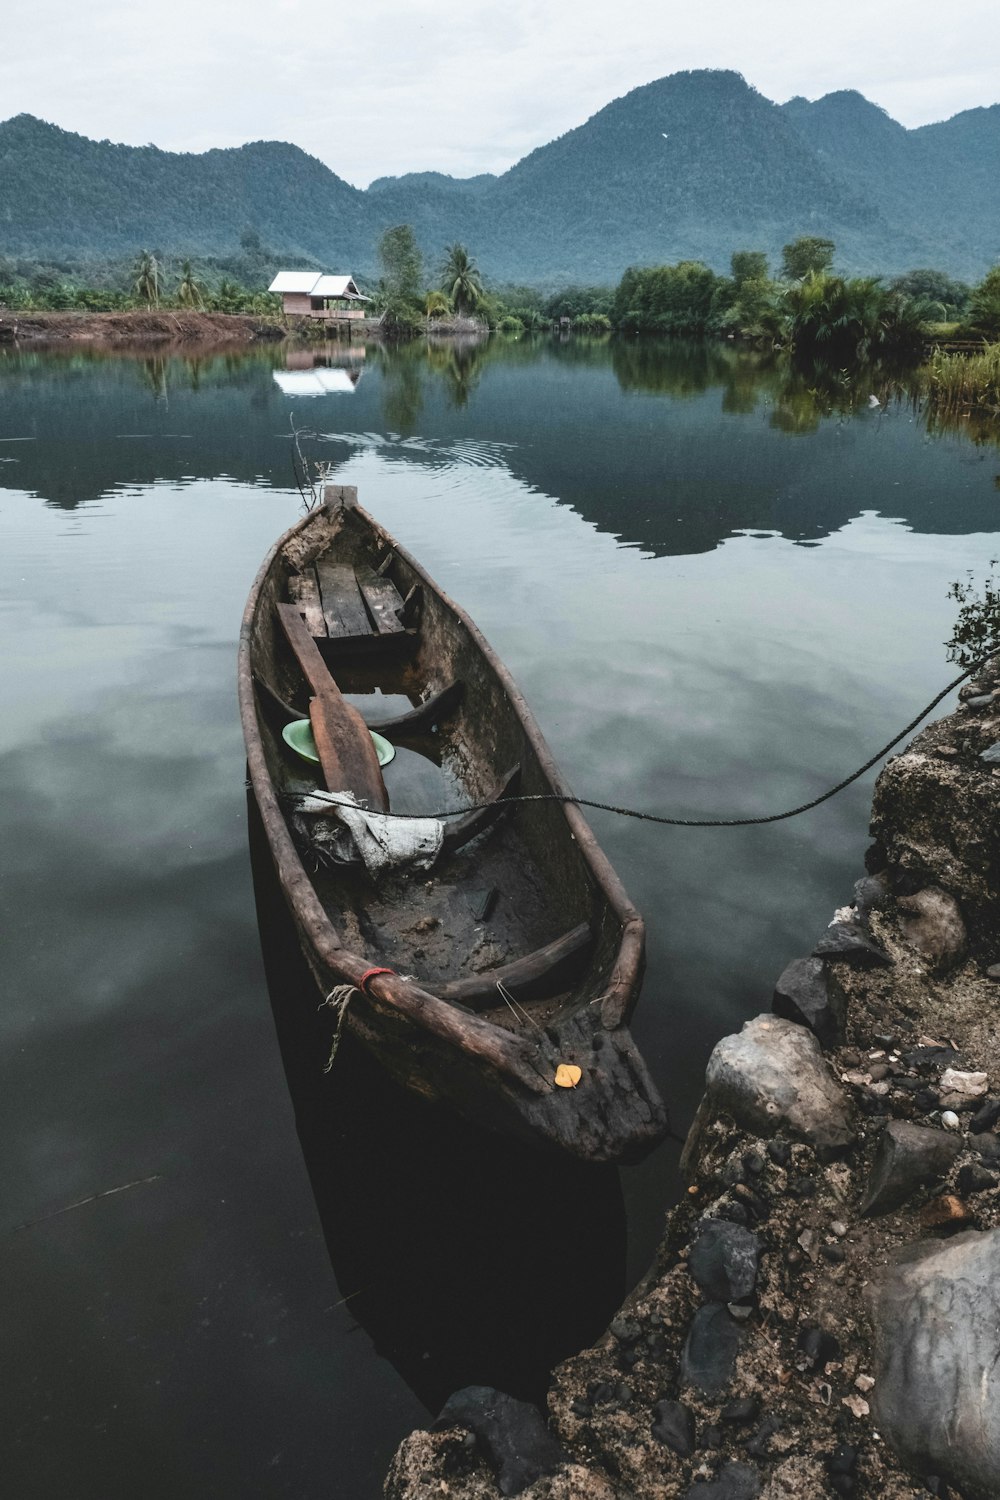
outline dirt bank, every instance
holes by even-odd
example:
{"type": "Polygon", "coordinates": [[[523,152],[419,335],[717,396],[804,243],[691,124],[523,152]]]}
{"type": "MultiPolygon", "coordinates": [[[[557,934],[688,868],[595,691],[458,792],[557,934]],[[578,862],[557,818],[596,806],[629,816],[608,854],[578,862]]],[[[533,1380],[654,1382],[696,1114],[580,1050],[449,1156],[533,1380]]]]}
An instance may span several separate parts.
{"type": "Polygon", "coordinates": [[[284,339],[286,331],[280,320],[244,314],[229,314],[193,311],[141,311],[98,313],[76,312],[17,312],[0,308],[0,344],[84,344],[104,346],[175,344],[239,345],[284,339]]]}
{"type": "Polygon", "coordinates": [[[524,1440],[503,1430],[502,1409],[488,1391],[453,1401],[438,1430],[414,1433],[398,1451],[385,1488],[388,1500],[493,1500],[505,1493],[536,1500],[811,1500],[837,1496],[987,1500],[1000,1494],[996,1328],[1000,1314],[1000,1040],[1000,671],[993,668],[964,690],[962,708],[924,731],[883,769],[876,790],[867,868],[827,929],[778,979],[773,1010],[719,1043],[707,1068],[706,1093],[684,1152],[689,1191],[668,1216],[656,1263],[597,1343],[554,1371],[544,1441],[515,1484],[503,1482],[524,1440]]]}

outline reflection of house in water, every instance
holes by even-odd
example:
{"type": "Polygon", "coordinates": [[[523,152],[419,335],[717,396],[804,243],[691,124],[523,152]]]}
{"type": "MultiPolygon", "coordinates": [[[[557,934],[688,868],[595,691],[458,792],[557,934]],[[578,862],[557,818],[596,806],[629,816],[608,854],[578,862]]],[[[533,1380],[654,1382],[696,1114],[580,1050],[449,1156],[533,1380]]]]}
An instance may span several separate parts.
{"type": "Polygon", "coordinates": [[[361,377],[365,350],[363,346],[351,346],[332,355],[308,350],[289,350],[286,356],[286,369],[273,371],[274,381],[286,395],[300,397],[337,393],[352,393],[361,377]]]}
{"type": "Polygon", "coordinates": [[[285,315],[318,319],[330,323],[348,322],[365,317],[364,306],[370,299],[361,294],[353,278],[348,275],[332,275],[310,271],[282,271],[277,274],[268,288],[269,292],[281,295],[285,315]]]}
{"type": "Polygon", "coordinates": [[[353,393],[362,373],[359,369],[351,370],[340,368],[316,368],[311,370],[273,371],[274,381],[286,395],[298,397],[315,396],[332,393],[353,393]]]}

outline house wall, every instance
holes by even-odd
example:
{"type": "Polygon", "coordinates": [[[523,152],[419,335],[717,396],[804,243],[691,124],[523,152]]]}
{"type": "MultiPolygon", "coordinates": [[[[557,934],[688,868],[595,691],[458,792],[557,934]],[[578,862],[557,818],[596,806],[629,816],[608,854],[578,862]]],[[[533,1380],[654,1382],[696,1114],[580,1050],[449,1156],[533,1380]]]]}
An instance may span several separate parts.
{"type": "Polygon", "coordinates": [[[310,315],[311,311],[311,299],[308,294],[294,293],[282,293],[283,309],[285,313],[297,316],[310,315]]]}

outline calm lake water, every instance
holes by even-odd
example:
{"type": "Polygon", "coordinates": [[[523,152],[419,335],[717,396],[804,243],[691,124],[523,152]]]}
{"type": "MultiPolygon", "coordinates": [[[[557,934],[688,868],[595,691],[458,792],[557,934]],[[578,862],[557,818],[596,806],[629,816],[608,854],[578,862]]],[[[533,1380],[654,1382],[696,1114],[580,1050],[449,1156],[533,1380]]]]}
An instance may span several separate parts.
{"type": "MultiPolygon", "coordinates": [[[[350,1049],[326,1080],[312,1030],[315,1000],[261,870],[254,903],[234,648],[245,595],[266,548],[302,511],[291,468],[290,418],[314,435],[302,440],[469,610],[518,678],[573,786],[583,795],[684,816],[745,816],[783,809],[817,794],[870,756],[955,674],[942,646],[955,618],[947,587],[1000,553],[1000,454],[957,435],[933,434],[908,403],[870,409],[833,381],[792,380],[757,356],[725,348],[547,342],[332,355],[326,367],[285,351],[200,359],[4,352],[0,357],[0,790],[4,1196],[2,1241],[4,1477],[10,1495],[93,1497],[375,1497],[396,1442],[457,1386],[478,1380],[537,1395],[548,1364],[596,1335],[649,1258],[675,1182],[677,1142],[625,1173],[588,1173],[532,1161],[409,1107],[350,1049]]],[[[874,772],[829,804],[789,823],[747,830],[669,830],[594,814],[594,826],[648,923],[650,965],[634,1028],[683,1136],[713,1042],[764,1007],[784,963],[806,952],[861,873],[874,772]]]]}

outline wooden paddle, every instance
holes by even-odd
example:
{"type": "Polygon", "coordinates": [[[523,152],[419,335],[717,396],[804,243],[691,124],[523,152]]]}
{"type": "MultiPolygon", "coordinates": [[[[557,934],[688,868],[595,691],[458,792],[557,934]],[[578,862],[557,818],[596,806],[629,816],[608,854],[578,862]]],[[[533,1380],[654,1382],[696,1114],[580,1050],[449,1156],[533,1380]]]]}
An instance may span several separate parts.
{"type": "Polygon", "coordinates": [[[388,811],[389,800],[371,735],[360,713],[344,699],[302,617],[299,604],[278,603],[277,613],[287,639],[314,694],[310,701],[310,718],[321,769],[329,792],[349,791],[375,811],[388,811]]]}

